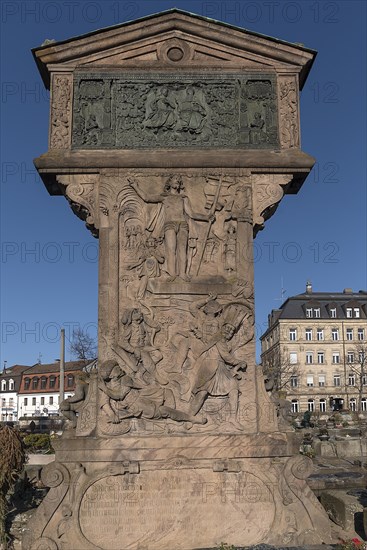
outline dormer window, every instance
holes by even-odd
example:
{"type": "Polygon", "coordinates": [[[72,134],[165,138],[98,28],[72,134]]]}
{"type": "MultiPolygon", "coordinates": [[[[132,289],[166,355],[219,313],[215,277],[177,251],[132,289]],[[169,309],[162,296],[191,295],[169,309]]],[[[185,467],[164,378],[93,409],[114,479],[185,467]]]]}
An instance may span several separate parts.
{"type": "Polygon", "coordinates": [[[320,318],[320,308],[314,308],[314,317],[316,318],[320,318]]]}
{"type": "Polygon", "coordinates": [[[360,308],[354,308],[354,317],[356,318],[360,318],[360,308]]]}
{"type": "Polygon", "coordinates": [[[38,385],[38,381],[39,381],[38,377],[34,377],[32,380],[32,389],[37,389],[38,385]]]}
{"type": "Polygon", "coordinates": [[[312,308],[306,308],[306,317],[308,318],[312,318],[313,316],[313,312],[312,308]]]}
{"type": "Polygon", "coordinates": [[[9,389],[10,391],[14,390],[14,381],[15,380],[11,379],[9,381],[9,389]]]}
{"type": "Polygon", "coordinates": [[[30,378],[25,378],[24,383],[24,389],[27,390],[30,388],[30,378]]]}
{"type": "Polygon", "coordinates": [[[337,317],[336,312],[336,308],[330,308],[330,316],[331,318],[335,318],[337,317]]]}
{"type": "Polygon", "coordinates": [[[352,314],[353,310],[352,308],[346,308],[346,317],[348,318],[352,318],[352,314]]]}

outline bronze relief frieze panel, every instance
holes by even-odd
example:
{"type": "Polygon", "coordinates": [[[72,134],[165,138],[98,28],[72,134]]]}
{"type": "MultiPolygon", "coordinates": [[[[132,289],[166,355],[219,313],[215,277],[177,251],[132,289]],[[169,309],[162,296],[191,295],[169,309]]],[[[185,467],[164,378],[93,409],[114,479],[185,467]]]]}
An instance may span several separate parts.
{"type": "Polygon", "coordinates": [[[74,76],[74,93],[72,147],[76,149],[106,149],[211,147],[260,149],[279,147],[276,82],[274,75],[261,73],[245,73],[219,75],[197,74],[144,74],[132,73],[114,74],[79,73],[74,76]]]}

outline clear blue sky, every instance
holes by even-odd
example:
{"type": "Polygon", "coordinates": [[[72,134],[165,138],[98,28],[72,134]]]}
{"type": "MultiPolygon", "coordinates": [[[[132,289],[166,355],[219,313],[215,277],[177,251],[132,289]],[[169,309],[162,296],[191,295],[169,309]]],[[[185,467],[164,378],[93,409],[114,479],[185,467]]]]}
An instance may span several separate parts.
{"type": "Polygon", "coordinates": [[[34,170],[32,159],[47,151],[49,105],[48,97],[31,54],[31,48],[39,46],[46,38],[60,40],[174,7],[180,8],[288,41],[301,43],[319,52],[301,97],[302,149],[317,158],[317,164],[298,195],[286,197],[255,243],[256,322],[258,335],[265,330],[268,311],[281,304],[281,279],[285,290],[283,298],[302,292],[309,278],[315,291],[342,291],[346,286],[358,290],[367,288],[366,247],[366,1],[285,1],[281,0],[247,1],[126,1],[4,1],[1,6],[1,77],[2,87],[1,110],[1,364],[34,364],[40,356],[43,364],[59,357],[58,331],[64,324],[68,338],[73,327],[80,326],[95,336],[97,319],[97,242],[73,214],[63,197],[50,197],[34,170]]]}

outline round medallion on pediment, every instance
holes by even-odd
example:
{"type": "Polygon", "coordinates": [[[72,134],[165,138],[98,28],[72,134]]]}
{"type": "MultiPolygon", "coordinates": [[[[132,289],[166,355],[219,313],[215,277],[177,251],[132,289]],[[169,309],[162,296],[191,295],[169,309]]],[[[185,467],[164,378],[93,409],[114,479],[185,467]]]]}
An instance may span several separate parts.
{"type": "Polygon", "coordinates": [[[191,48],[189,44],[181,40],[177,39],[171,39],[162,44],[158,51],[158,56],[161,61],[164,61],[172,65],[189,61],[192,57],[192,52],[191,48]]]}

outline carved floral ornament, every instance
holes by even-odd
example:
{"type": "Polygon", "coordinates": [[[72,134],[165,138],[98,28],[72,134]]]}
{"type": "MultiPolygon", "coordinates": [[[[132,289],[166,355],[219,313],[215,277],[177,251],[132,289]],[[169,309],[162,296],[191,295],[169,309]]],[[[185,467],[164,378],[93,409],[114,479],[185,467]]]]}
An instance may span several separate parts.
{"type": "Polygon", "coordinates": [[[71,74],[54,74],[52,80],[51,116],[50,125],[50,149],[68,149],[71,145],[71,127],[72,105],[72,86],[73,80],[71,74]]]}
{"type": "Polygon", "coordinates": [[[286,148],[295,148],[299,147],[299,125],[298,102],[298,90],[295,78],[280,76],[278,78],[279,100],[280,133],[281,145],[286,148]]]}

